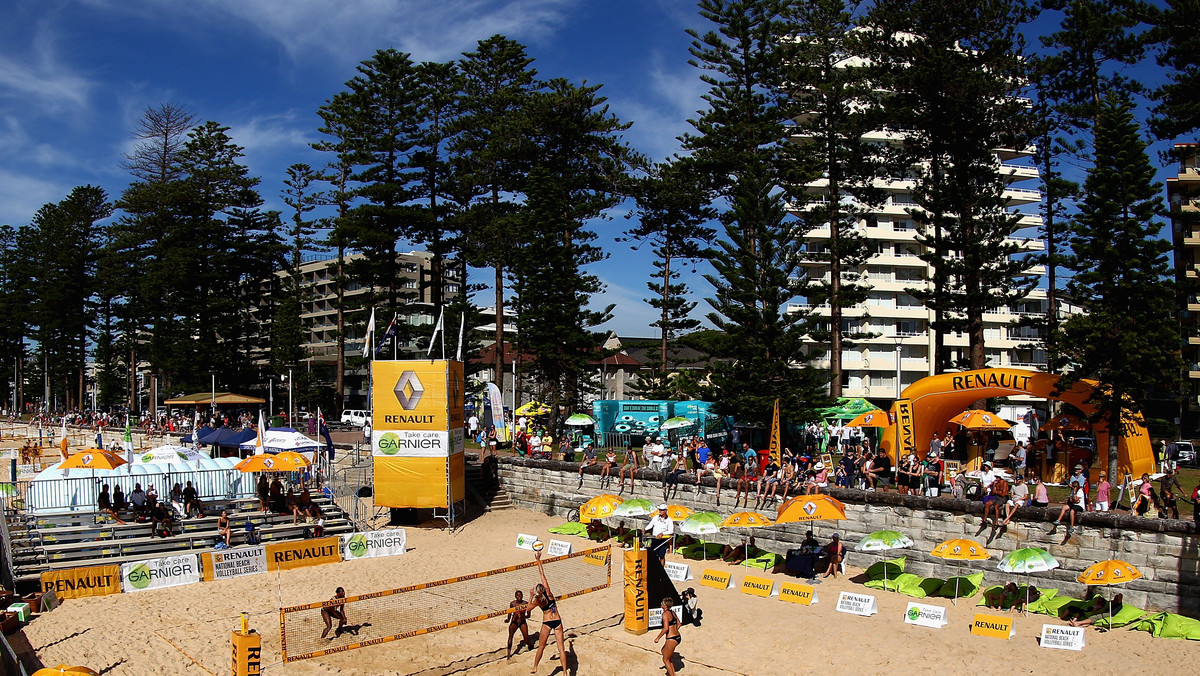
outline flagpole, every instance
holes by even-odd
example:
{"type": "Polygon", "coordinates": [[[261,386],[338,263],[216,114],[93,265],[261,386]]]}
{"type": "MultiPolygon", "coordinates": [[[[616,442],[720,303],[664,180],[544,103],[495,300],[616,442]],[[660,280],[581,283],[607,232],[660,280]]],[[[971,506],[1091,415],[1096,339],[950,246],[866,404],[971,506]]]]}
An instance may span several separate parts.
{"type": "Polygon", "coordinates": [[[462,361],[462,348],[465,320],[465,311],[463,311],[461,315],[456,356],[456,361],[462,361]]]}

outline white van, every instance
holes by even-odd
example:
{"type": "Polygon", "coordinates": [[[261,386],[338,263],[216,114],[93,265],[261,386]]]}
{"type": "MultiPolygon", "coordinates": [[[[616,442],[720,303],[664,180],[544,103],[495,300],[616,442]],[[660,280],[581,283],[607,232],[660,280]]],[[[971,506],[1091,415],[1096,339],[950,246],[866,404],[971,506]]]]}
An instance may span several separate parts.
{"type": "Polygon", "coordinates": [[[367,424],[370,418],[369,412],[365,410],[347,409],[342,412],[341,417],[341,423],[357,427],[362,427],[367,424]]]}

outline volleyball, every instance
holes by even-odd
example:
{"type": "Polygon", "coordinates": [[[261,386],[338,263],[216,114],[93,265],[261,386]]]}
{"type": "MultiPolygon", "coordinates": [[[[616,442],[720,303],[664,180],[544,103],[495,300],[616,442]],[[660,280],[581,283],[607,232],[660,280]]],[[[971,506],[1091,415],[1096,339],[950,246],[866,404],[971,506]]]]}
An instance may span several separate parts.
{"type": "Polygon", "coordinates": [[[532,546],[534,551],[542,551],[544,547],[544,543],[540,541],[536,541],[532,546]]]}

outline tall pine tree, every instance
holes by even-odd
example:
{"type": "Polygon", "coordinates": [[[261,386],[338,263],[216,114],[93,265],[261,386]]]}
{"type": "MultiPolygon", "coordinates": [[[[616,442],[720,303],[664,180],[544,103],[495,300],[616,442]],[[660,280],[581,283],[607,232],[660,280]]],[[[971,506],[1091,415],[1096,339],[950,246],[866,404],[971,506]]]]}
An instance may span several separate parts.
{"type": "Polygon", "coordinates": [[[802,224],[788,215],[787,205],[811,176],[796,161],[788,139],[791,122],[800,112],[788,95],[785,69],[793,44],[784,19],[785,2],[701,0],[701,13],[714,27],[705,33],[691,31],[693,64],[702,70],[701,79],[711,87],[705,97],[710,107],[692,122],[696,131],[684,140],[707,187],[723,207],[718,215],[724,234],[709,257],[714,271],[705,277],[715,289],[708,318],[724,334],[714,345],[710,395],[729,413],[746,422],[768,422],[774,401],[779,398],[783,415],[792,420],[801,419],[826,400],[825,376],[807,364],[815,355],[804,350],[804,336],[812,330],[810,315],[787,311],[787,303],[801,294],[799,259],[802,224]]]}
{"type": "MultiPolygon", "coordinates": [[[[1078,213],[1072,225],[1070,266],[1074,275],[1068,287],[1084,311],[1066,321],[1064,348],[1071,362],[1070,379],[1091,378],[1101,382],[1093,401],[1098,407],[1096,419],[1108,425],[1108,430],[1122,430],[1124,422],[1141,416],[1141,401],[1155,386],[1175,390],[1182,365],[1178,325],[1174,319],[1175,291],[1169,262],[1170,242],[1159,237],[1164,213],[1160,187],[1133,113],[1133,104],[1121,92],[1109,92],[1099,110],[1094,143],[1095,165],[1088,173],[1078,213]]],[[[1118,475],[1118,434],[1110,434],[1106,462],[1110,477],[1118,475]]]]}

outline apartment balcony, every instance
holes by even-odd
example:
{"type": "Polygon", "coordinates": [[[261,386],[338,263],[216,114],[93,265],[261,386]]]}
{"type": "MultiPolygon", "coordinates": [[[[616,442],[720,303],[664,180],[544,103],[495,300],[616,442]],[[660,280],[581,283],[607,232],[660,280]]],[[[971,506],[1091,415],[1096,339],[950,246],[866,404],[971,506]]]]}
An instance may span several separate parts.
{"type": "Polygon", "coordinates": [[[1007,187],[1003,192],[1004,197],[1007,199],[1010,206],[1016,206],[1039,203],[1043,199],[1040,190],[1007,187]]]}
{"type": "Polygon", "coordinates": [[[1033,166],[1010,163],[1002,163],[999,172],[1003,175],[1015,181],[1020,181],[1037,179],[1041,176],[1038,168],[1033,166]]]}

